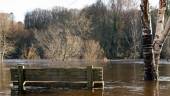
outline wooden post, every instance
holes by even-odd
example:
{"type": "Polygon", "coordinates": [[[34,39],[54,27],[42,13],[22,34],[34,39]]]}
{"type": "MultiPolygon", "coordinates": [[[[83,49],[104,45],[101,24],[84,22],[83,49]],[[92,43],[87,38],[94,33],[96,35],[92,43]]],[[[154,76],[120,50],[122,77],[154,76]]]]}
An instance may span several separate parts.
{"type": "Polygon", "coordinates": [[[88,89],[92,89],[93,87],[93,66],[87,66],[87,76],[88,84],[87,85],[88,89]]]}
{"type": "Polygon", "coordinates": [[[24,66],[19,65],[18,68],[18,91],[22,93],[23,93],[24,89],[23,90],[24,77],[24,71],[23,70],[24,66]]]}

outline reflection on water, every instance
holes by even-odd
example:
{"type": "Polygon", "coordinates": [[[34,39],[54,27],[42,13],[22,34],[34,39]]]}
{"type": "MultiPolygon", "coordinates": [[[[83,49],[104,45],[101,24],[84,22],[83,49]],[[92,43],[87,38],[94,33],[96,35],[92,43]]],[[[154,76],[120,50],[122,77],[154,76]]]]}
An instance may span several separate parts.
{"type": "MultiPolygon", "coordinates": [[[[109,62],[108,64],[101,62],[95,62],[91,63],[87,62],[83,62],[73,61],[75,62],[71,62],[63,63],[64,64],[62,65],[57,65],[62,63],[63,62],[55,62],[58,64],[53,64],[49,65],[40,63],[28,65],[26,67],[32,68],[33,67],[64,67],[68,65],[73,66],[86,66],[92,64],[95,66],[100,66],[104,68],[104,77],[105,85],[103,90],[92,90],[94,91],[87,90],[83,90],[57,89],[42,89],[30,90],[25,93],[26,94],[21,95],[16,91],[11,91],[11,94],[10,92],[9,81],[9,77],[5,77],[6,79],[4,80],[0,78],[0,96],[169,96],[170,92],[170,65],[166,64],[164,64],[160,65],[160,80],[159,82],[145,81],[143,79],[143,65],[141,64],[128,64],[122,63],[124,64],[120,64],[113,62],[109,62]]],[[[6,72],[7,71],[5,76],[10,76],[6,68],[6,72]]],[[[9,69],[11,65],[7,67],[9,71],[9,69]]],[[[16,65],[12,65],[13,68],[16,65]]]]}
{"type": "Polygon", "coordinates": [[[159,86],[159,82],[153,81],[146,81],[144,84],[144,96],[160,96],[160,94],[159,89],[160,91],[159,86]]]}
{"type": "Polygon", "coordinates": [[[11,96],[103,96],[103,91],[101,90],[90,91],[88,90],[61,90],[57,89],[59,90],[48,90],[48,92],[28,92],[24,94],[16,95],[16,93],[12,93],[14,94],[11,96]]]}
{"type": "Polygon", "coordinates": [[[3,65],[1,65],[0,72],[0,96],[10,96],[9,83],[10,85],[10,76],[9,78],[10,74],[9,76],[9,70],[8,69],[10,68],[7,68],[3,65]]]}

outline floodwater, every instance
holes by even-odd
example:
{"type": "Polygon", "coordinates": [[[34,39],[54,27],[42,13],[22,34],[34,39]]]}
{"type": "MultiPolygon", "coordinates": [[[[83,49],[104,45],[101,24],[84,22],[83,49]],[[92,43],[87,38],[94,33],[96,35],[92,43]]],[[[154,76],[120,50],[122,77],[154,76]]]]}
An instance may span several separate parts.
{"type": "Polygon", "coordinates": [[[16,63],[20,64],[24,64],[26,68],[27,67],[31,67],[29,68],[36,67],[64,67],[87,66],[91,65],[103,67],[104,69],[104,80],[105,84],[103,89],[88,90],[78,89],[48,89],[31,88],[34,90],[29,91],[24,94],[20,95],[16,92],[15,91],[11,91],[10,84],[10,80],[9,67],[13,67],[17,66],[15,65],[16,61],[9,62],[11,61],[6,61],[6,65],[7,67],[5,71],[6,71],[0,78],[0,96],[169,96],[170,92],[170,62],[164,62],[164,64],[160,64],[160,77],[159,82],[145,81],[143,79],[143,65],[141,61],[135,61],[129,62],[131,61],[120,60],[118,61],[114,60],[116,61],[105,62],[101,61],[93,62],[78,61],[60,62],[53,63],[49,64],[48,65],[46,61],[33,62],[29,61],[21,61],[16,63]],[[62,65],[60,64],[63,63],[62,65]],[[1,78],[3,77],[4,79],[1,78]]]}

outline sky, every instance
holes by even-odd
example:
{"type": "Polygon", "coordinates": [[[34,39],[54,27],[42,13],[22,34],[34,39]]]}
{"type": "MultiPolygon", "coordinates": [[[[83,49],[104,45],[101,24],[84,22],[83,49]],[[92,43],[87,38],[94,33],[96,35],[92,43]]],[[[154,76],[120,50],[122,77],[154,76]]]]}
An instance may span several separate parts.
{"type": "MultiPolygon", "coordinates": [[[[36,8],[49,9],[54,7],[55,6],[60,6],[68,8],[76,8],[80,9],[86,6],[93,4],[93,3],[97,1],[95,0],[0,0],[0,12],[4,12],[9,13],[13,12],[14,14],[14,19],[17,21],[23,21],[24,19],[25,13],[32,10],[36,8]]],[[[152,6],[156,6],[159,2],[159,0],[150,0],[150,1],[152,5],[152,6]]],[[[105,0],[103,1],[108,1],[106,0],[105,0]]]]}

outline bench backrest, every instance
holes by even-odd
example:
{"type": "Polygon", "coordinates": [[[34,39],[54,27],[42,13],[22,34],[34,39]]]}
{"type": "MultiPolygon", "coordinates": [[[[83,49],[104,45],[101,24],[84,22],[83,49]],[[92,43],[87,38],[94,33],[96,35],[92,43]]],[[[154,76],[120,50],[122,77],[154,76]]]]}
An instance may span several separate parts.
{"type": "Polygon", "coordinates": [[[9,70],[11,71],[11,81],[18,81],[18,77],[19,77],[21,71],[22,73],[23,71],[22,76],[23,80],[26,81],[89,81],[89,79],[92,79],[92,81],[103,81],[103,69],[100,67],[88,67],[86,68],[47,68],[39,69],[41,68],[37,69],[20,69],[20,71],[16,68],[17,69],[13,69],[9,70]]]}

